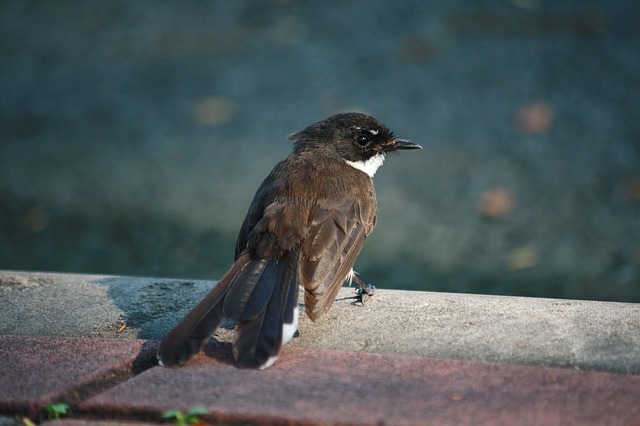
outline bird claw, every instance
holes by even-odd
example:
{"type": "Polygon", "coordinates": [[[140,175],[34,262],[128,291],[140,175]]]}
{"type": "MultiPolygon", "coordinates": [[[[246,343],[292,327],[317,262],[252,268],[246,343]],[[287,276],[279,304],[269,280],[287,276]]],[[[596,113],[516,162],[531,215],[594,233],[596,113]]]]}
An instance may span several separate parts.
{"type": "Polygon", "coordinates": [[[368,283],[364,283],[354,272],[353,279],[358,286],[355,297],[356,301],[352,303],[353,305],[362,306],[367,302],[374,297],[376,290],[375,286],[368,283]]]}
{"type": "Polygon", "coordinates": [[[364,306],[368,302],[375,296],[376,288],[372,284],[366,283],[359,284],[360,286],[356,291],[357,295],[356,296],[356,302],[353,304],[360,306],[364,306]]]}

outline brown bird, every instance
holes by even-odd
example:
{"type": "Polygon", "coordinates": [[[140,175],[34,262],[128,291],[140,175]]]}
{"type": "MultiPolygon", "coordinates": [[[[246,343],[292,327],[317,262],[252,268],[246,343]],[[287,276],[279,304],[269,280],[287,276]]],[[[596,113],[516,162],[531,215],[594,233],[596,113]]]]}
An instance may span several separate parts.
{"type": "Polygon", "coordinates": [[[329,310],[344,280],[355,279],[367,294],[373,290],[355,276],[352,268],[365,241],[376,225],[377,203],[372,177],[390,152],[422,148],[417,144],[395,137],[389,129],[373,117],[358,113],[335,114],[290,136],[294,145],[293,152],[277,164],[257,190],[238,236],[234,264],[202,301],[191,310],[164,339],[158,351],[160,365],[171,366],[183,364],[201,350],[207,340],[225,319],[235,321],[236,325],[233,352],[237,365],[244,368],[266,368],[276,361],[281,346],[290,340],[298,328],[298,286],[304,287],[305,313],[314,321],[329,310]]]}

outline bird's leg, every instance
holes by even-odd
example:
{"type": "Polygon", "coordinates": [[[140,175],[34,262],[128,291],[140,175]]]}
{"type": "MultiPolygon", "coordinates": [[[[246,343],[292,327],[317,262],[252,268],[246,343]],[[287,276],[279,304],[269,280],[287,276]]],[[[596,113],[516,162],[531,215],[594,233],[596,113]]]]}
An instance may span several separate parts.
{"type": "Polygon", "coordinates": [[[357,290],[357,301],[363,306],[371,297],[375,296],[376,288],[372,285],[368,283],[364,283],[354,272],[353,278],[359,287],[357,290]]]}

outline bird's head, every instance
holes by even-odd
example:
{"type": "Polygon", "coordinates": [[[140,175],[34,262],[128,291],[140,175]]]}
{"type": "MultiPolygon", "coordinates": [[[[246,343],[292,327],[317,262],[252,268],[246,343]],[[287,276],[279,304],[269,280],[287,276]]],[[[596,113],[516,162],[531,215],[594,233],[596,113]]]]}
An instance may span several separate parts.
{"type": "Polygon", "coordinates": [[[387,153],[402,150],[421,149],[421,145],[402,139],[396,138],[390,129],[373,117],[365,114],[349,112],[333,115],[324,120],[311,125],[289,137],[295,144],[295,150],[301,150],[314,149],[327,155],[339,157],[354,167],[372,176],[382,164],[387,153]]]}

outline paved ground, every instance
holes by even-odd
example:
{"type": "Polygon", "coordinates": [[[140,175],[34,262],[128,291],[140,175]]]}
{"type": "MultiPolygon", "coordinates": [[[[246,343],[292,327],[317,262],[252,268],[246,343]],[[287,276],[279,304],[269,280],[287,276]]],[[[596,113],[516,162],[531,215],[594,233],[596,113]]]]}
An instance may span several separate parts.
{"type": "Polygon", "coordinates": [[[231,329],[221,329],[200,356],[183,368],[167,369],[156,366],[155,351],[159,339],[214,283],[200,281],[104,276],[28,273],[0,271],[0,406],[0,420],[10,423],[13,416],[45,419],[45,406],[52,402],[66,402],[72,407],[66,425],[104,424],[102,420],[160,423],[163,411],[203,406],[209,411],[204,420],[226,424],[474,424],[529,424],[562,425],[637,424],[640,414],[640,307],[636,304],[380,290],[376,298],[364,306],[353,306],[352,289],[344,289],[327,317],[317,324],[302,320],[299,337],[286,347],[276,366],[263,372],[239,370],[231,363],[229,344],[231,329]]]}
{"type": "Polygon", "coordinates": [[[0,1],[0,268],[215,279],[223,274],[231,259],[235,235],[258,183],[290,147],[284,136],[341,109],[358,109],[377,115],[403,136],[417,140],[426,150],[392,158],[376,176],[380,206],[379,227],[365,247],[357,268],[379,287],[640,302],[640,156],[637,119],[640,114],[638,1],[562,1],[519,0],[483,3],[467,0],[441,2],[369,0],[331,2],[275,1],[210,2],[96,1],[36,2],[0,1]]]}
{"type": "Polygon", "coordinates": [[[511,424],[577,425],[634,424],[640,417],[640,376],[423,358],[313,349],[287,348],[277,365],[265,371],[239,370],[231,364],[228,348],[213,347],[184,368],[168,369],[155,366],[142,372],[136,370],[136,361],[148,368],[154,355],[153,348],[138,340],[48,338],[1,336],[0,353],[5,361],[0,368],[0,413],[26,415],[36,419],[41,414],[43,405],[51,401],[67,401],[72,407],[72,417],[93,422],[100,419],[159,422],[164,411],[177,408],[184,410],[198,406],[206,407],[209,414],[199,417],[208,422],[251,424],[384,424],[401,425],[446,424],[454,425],[511,424]]]}

